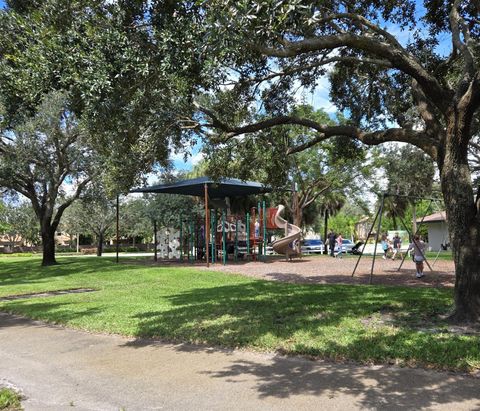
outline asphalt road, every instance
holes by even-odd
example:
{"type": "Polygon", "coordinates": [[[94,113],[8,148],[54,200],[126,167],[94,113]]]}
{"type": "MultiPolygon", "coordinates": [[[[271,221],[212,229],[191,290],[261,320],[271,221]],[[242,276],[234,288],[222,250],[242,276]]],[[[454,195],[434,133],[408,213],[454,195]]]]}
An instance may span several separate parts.
{"type": "Polygon", "coordinates": [[[333,364],[317,361],[185,345],[178,345],[128,339],[116,336],[98,335],[56,327],[0,313],[0,384],[9,384],[21,390],[25,397],[23,404],[25,410],[213,410],[315,410],[393,409],[480,410],[480,378],[431,371],[383,366],[368,367],[333,364]]]}

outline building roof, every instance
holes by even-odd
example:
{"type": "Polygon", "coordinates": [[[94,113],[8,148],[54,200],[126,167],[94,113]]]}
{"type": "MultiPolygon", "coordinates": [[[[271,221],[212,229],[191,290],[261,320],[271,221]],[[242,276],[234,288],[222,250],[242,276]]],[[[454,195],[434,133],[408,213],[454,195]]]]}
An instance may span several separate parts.
{"type": "Polygon", "coordinates": [[[273,191],[268,187],[258,182],[244,181],[236,179],[222,179],[218,181],[214,181],[208,177],[202,177],[194,179],[185,180],[169,184],[162,184],[149,187],[139,188],[129,191],[132,193],[160,193],[188,195],[203,197],[206,183],[209,197],[215,199],[229,197],[240,197],[255,194],[259,194],[273,191]]]}
{"type": "MultiPolygon", "coordinates": [[[[423,219],[423,223],[434,222],[445,222],[446,220],[446,212],[444,211],[440,211],[424,217],[423,219]]],[[[422,222],[422,218],[418,218],[417,220],[417,224],[418,223],[422,222]]]]}

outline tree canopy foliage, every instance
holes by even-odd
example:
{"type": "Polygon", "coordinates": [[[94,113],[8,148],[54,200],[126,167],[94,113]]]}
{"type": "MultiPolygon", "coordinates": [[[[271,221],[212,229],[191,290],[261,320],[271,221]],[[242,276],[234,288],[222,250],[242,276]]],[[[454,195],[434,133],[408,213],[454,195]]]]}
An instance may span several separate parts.
{"type": "Polygon", "coordinates": [[[6,10],[0,12],[0,29],[3,34],[0,41],[0,98],[5,107],[5,120],[10,126],[34,114],[44,95],[53,91],[67,91],[70,97],[68,109],[83,121],[98,151],[102,153],[110,185],[121,191],[127,191],[143,173],[150,171],[154,164],[169,168],[169,150],[188,145],[194,137],[188,130],[191,112],[189,98],[198,86],[195,81],[198,77],[199,51],[192,47],[198,28],[194,23],[198,12],[193,4],[164,2],[130,1],[117,2],[84,0],[80,1],[67,0],[27,1],[10,0],[6,10]]]}
{"type": "Polygon", "coordinates": [[[0,205],[0,233],[6,235],[13,248],[16,242],[19,242],[23,245],[37,245],[40,241],[40,227],[37,219],[30,204],[26,203],[14,204],[3,204],[3,201],[0,205]]]}

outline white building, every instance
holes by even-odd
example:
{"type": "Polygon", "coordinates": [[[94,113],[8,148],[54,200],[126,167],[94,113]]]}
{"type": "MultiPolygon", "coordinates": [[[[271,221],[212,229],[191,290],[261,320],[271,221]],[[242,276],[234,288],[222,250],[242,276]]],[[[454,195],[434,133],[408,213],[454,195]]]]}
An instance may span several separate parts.
{"type": "MultiPolygon", "coordinates": [[[[450,242],[449,238],[449,234],[447,226],[446,215],[445,211],[441,211],[427,216],[423,219],[423,224],[427,225],[428,233],[428,245],[432,251],[436,251],[440,250],[442,244],[446,244],[450,242]]],[[[417,223],[420,223],[422,220],[418,218],[417,223]]]]}

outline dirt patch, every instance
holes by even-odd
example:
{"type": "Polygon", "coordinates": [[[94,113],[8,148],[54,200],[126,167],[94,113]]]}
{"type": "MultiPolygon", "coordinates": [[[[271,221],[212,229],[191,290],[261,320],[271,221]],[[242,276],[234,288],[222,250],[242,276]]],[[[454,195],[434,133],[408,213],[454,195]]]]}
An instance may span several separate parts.
{"type": "Polygon", "coordinates": [[[67,294],[84,293],[97,291],[95,289],[85,288],[77,288],[75,289],[59,290],[39,293],[35,293],[16,295],[6,296],[0,298],[0,302],[3,301],[10,301],[14,300],[23,299],[43,297],[47,297],[67,294]]]}
{"type": "Polygon", "coordinates": [[[480,326],[477,324],[453,325],[447,322],[447,314],[428,315],[424,315],[416,313],[406,313],[393,307],[382,309],[362,319],[361,322],[365,327],[374,329],[383,326],[387,326],[403,328],[407,327],[423,333],[436,334],[452,334],[463,335],[480,336],[480,326]]]}
{"type": "MultiPolygon", "coordinates": [[[[358,258],[350,257],[338,259],[327,256],[316,256],[314,257],[307,257],[289,262],[277,259],[268,259],[264,262],[257,261],[253,262],[230,262],[224,266],[220,264],[211,265],[209,270],[236,273],[252,277],[275,281],[309,284],[369,284],[371,268],[373,257],[363,256],[352,278],[352,274],[358,258]]],[[[405,261],[399,272],[400,260],[385,260],[376,258],[371,284],[380,285],[435,287],[453,287],[455,282],[453,261],[437,261],[433,267],[432,273],[425,267],[425,276],[419,280],[415,276],[415,265],[410,259],[405,261]]],[[[197,268],[207,269],[204,265],[197,268]]]]}
{"type": "MultiPolygon", "coordinates": [[[[357,257],[349,256],[339,259],[323,256],[308,256],[290,261],[276,257],[269,257],[264,261],[228,261],[226,265],[219,263],[213,264],[207,269],[205,262],[197,261],[191,263],[187,261],[182,263],[177,260],[161,261],[155,262],[151,259],[145,260],[126,260],[121,263],[171,267],[193,267],[197,269],[235,273],[266,280],[305,284],[369,284],[373,256],[363,256],[352,278],[352,274],[357,262],[357,257]]],[[[455,282],[454,267],[453,261],[437,260],[431,272],[425,264],[424,277],[419,279],[415,277],[415,264],[407,258],[399,271],[401,260],[396,260],[376,258],[372,279],[372,285],[386,285],[424,287],[454,287],[455,282]]]]}

